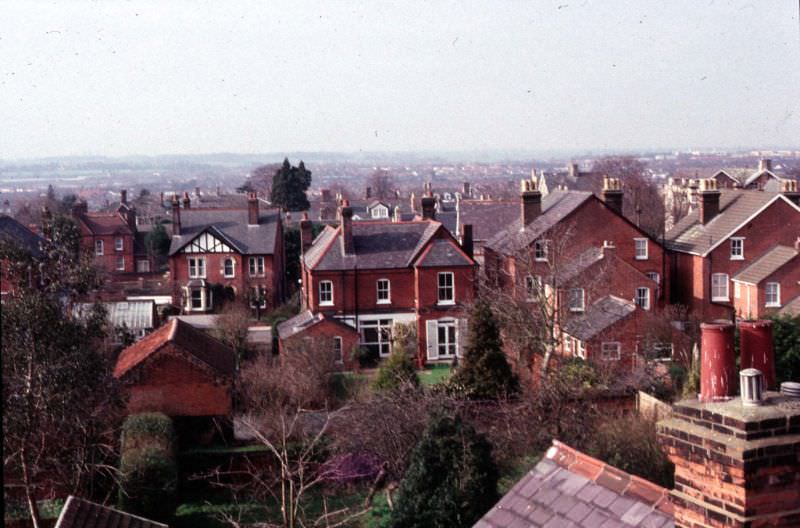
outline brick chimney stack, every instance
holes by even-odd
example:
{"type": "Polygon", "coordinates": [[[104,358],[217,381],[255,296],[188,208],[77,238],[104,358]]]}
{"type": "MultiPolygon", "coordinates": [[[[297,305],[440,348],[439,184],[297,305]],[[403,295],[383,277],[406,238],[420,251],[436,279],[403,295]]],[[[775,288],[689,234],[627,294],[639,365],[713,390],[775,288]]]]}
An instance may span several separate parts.
{"type": "Polygon", "coordinates": [[[414,192],[410,192],[410,209],[412,213],[416,213],[416,197],[414,192]]]}
{"type": "Polygon", "coordinates": [[[538,189],[536,180],[524,179],[520,181],[520,187],[521,221],[523,229],[537,218],[542,213],[541,205],[542,198],[541,193],[538,189]]]}
{"type": "Polygon", "coordinates": [[[623,208],[623,196],[624,196],[621,182],[619,178],[615,178],[604,176],[603,180],[602,199],[607,206],[618,214],[622,216],[623,208]]]}
{"type": "Polygon", "coordinates": [[[183,208],[188,209],[190,209],[191,204],[191,200],[188,192],[184,192],[182,203],[183,201],[183,208]]]}
{"type": "Polygon", "coordinates": [[[312,244],[313,240],[313,236],[312,223],[310,220],[307,212],[304,212],[300,223],[301,251],[304,255],[312,244]]]}
{"type": "Polygon", "coordinates": [[[698,213],[701,224],[705,225],[718,215],[720,207],[720,192],[717,187],[717,183],[715,179],[708,178],[700,180],[700,186],[698,204],[698,213]]]}
{"type": "Polygon", "coordinates": [[[171,205],[172,219],[172,235],[181,235],[181,227],[180,208],[178,199],[177,194],[173,194],[172,199],[171,205]]]}
{"type": "Polygon", "coordinates": [[[372,196],[372,190],[371,186],[367,186],[365,189],[365,199],[370,199],[372,196]]]}
{"type": "Polygon", "coordinates": [[[469,181],[464,181],[462,184],[462,194],[464,198],[470,198],[471,196],[471,185],[469,181]]]}
{"type": "Polygon", "coordinates": [[[120,192],[120,203],[122,204],[126,204],[127,206],[127,191],[126,189],[122,189],[120,192]]]}
{"type": "Polygon", "coordinates": [[[473,228],[472,224],[463,224],[461,227],[461,246],[463,250],[470,258],[474,258],[474,249],[473,228]]]}
{"type": "Polygon", "coordinates": [[[771,173],[772,169],[772,160],[767,158],[763,158],[759,160],[758,172],[770,171],[771,173]]]}
{"type": "Polygon", "coordinates": [[[785,179],[781,181],[781,191],[784,196],[796,205],[800,206],[800,191],[798,188],[798,181],[793,179],[785,179]]]}
{"type": "Polygon", "coordinates": [[[436,201],[431,192],[429,186],[424,197],[422,197],[421,202],[422,212],[422,216],[424,220],[435,220],[435,215],[436,201]]]}
{"type": "Polygon", "coordinates": [[[255,193],[252,192],[248,194],[248,225],[258,225],[259,221],[259,205],[257,197],[255,193]]]}
{"type": "Polygon", "coordinates": [[[83,215],[87,214],[88,210],[88,203],[84,200],[79,200],[73,204],[72,209],[72,217],[78,218],[83,215]]]}
{"type": "Polygon", "coordinates": [[[393,210],[393,214],[392,219],[393,222],[400,222],[402,218],[401,213],[402,215],[401,210],[399,206],[395,206],[393,210]]]}
{"type": "Polygon", "coordinates": [[[354,249],[353,228],[352,223],[353,211],[348,200],[343,200],[340,212],[341,222],[341,237],[342,253],[345,255],[352,255],[355,253],[354,249]]]}
{"type": "Polygon", "coordinates": [[[579,166],[577,163],[571,162],[568,165],[568,173],[569,177],[573,178],[577,178],[579,175],[579,166]]]}

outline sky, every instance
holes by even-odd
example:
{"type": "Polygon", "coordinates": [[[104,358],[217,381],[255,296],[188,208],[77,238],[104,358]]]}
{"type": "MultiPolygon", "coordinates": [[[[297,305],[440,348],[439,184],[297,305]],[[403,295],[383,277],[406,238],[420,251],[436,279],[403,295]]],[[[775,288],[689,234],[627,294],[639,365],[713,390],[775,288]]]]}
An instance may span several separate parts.
{"type": "Polygon", "coordinates": [[[336,152],[622,150],[689,148],[800,147],[800,4],[799,0],[740,1],[543,1],[419,2],[262,0],[257,2],[143,1],[0,1],[0,159],[77,155],[134,155],[324,151],[336,152]]]}

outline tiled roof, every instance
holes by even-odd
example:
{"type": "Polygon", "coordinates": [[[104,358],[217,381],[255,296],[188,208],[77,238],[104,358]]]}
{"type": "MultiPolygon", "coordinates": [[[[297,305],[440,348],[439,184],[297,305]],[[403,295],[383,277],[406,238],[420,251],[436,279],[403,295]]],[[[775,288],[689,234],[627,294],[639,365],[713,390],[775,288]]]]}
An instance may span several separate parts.
{"type": "Polygon", "coordinates": [[[286,339],[307,330],[317,324],[326,320],[335,324],[341,325],[347,331],[355,333],[356,329],[348,325],[333,318],[325,316],[321,313],[313,313],[309,310],[305,310],[299,314],[283,322],[278,325],[278,334],[281,339],[286,339]]]}
{"type": "Polygon", "coordinates": [[[82,499],[73,496],[69,496],[59,516],[55,528],[168,528],[168,525],[156,522],[82,499]]]}
{"type": "Polygon", "coordinates": [[[532,244],[537,238],[556,225],[587,201],[593,198],[592,193],[580,191],[569,191],[557,190],[542,198],[542,213],[523,230],[521,220],[518,215],[516,220],[499,232],[487,242],[486,246],[502,253],[513,253],[532,244]]]}
{"type": "Polygon", "coordinates": [[[521,212],[520,200],[511,201],[483,200],[461,200],[458,205],[458,220],[459,226],[467,224],[473,225],[473,239],[477,241],[487,241],[514,222],[519,220],[521,212]]]}
{"type": "Polygon", "coordinates": [[[668,490],[640,478],[617,469],[554,440],[553,445],[542,460],[525,476],[480,520],[475,524],[474,528],[512,528],[520,527],[599,528],[626,527],[669,528],[674,526],[673,509],[668,497],[668,490]]]}
{"type": "Polygon", "coordinates": [[[121,218],[119,214],[115,213],[86,213],[79,216],[80,221],[89,229],[92,234],[97,235],[112,235],[119,234],[132,235],[133,233],[126,221],[121,218]]]}
{"type": "Polygon", "coordinates": [[[262,207],[259,214],[259,225],[248,225],[248,209],[180,209],[181,234],[172,237],[169,254],[173,255],[208,228],[213,228],[243,254],[274,254],[279,231],[280,214],[278,209],[266,209],[262,207]]]}
{"type": "MultiPolygon", "coordinates": [[[[343,255],[340,237],[341,227],[337,228],[328,227],[320,234],[304,257],[306,265],[310,268],[323,271],[330,270],[365,269],[391,269],[410,267],[425,246],[443,226],[437,221],[415,221],[413,222],[353,222],[352,227],[354,246],[354,255],[343,255]]],[[[464,256],[458,255],[449,265],[462,265],[464,256]]]]}
{"type": "Polygon", "coordinates": [[[718,243],[729,236],[750,217],[773,200],[786,199],[777,193],[746,190],[730,190],[722,189],[720,197],[720,212],[705,225],[701,224],[699,220],[699,207],[681,220],[665,235],[666,246],[672,250],[703,255],[718,243]]]}
{"type": "Polygon", "coordinates": [[[765,253],[733,277],[734,280],[751,284],[758,284],[798,256],[798,250],[787,246],[777,245],[765,253]]]}
{"type": "Polygon", "coordinates": [[[636,304],[612,295],[608,295],[599,299],[587,307],[586,311],[581,315],[570,319],[563,325],[563,332],[582,340],[590,339],[605,329],[634,313],[636,309],[636,304]]]}
{"type": "Polygon", "coordinates": [[[475,263],[459,248],[455,242],[449,239],[437,238],[432,241],[428,249],[425,250],[416,264],[419,267],[436,267],[471,266],[475,263]]]}
{"type": "MultiPolygon", "coordinates": [[[[155,303],[151,300],[143,300],[139,301],[102,302],[108,313],[107,319],[111,326],[116,327],[121,327],[124,325],[129,329],[148,329],[154,327],[154,321],[155,303]]],[[[78,303],[75,308],[77,313],[81,315],[90,311],[93,305],[90,303],[78,303]]]]}
{"type": "Polygon", "coordinates": [[[19,222],[3,213],[0,217],[0,238],[6,240],[14,242],[23,249],[27,250],[32,256],[37,257],[42,256],[40,245],[43,239],[19,222]]]}
{"type": "Polygon", "coordinates": [[[173,318],[163,326],[122,351],[117,360],[114,371],[114,377],[120,378],[159,352],[166,344],[173,343],[186,352],[192,355],[210,367],[224,375],[230,376],[234,374],[235,364],[234,351],[224,344],[177,318],[173,318]]]}

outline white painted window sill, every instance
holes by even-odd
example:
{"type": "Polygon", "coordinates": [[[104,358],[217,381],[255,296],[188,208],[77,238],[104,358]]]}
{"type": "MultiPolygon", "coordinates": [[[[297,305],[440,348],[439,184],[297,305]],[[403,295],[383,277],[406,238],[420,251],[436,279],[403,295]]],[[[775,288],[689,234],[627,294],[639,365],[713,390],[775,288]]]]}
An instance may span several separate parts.
{"type": "Polygon", "coordinates": [[[389,305],[391,304],[391,300],[378,300],[376,304],[383,305],[389,305]]]}
{"type": "Polygon", "coordinates": [[[779,303],[768,303],[764,305],[767,308],[780,308],[782,305],[779,303]]]}
{"type": "Polygon", "coordinates": [[[320,301],[319,306],[332,306],[335,304],[332,302],[321,302],[320,301]]]}
{"type": "Polygon", "coordinates": [[[712,302],[730,302],[730,301],[729,297],[723,297],[725,298],[719,297],[712,297],[712,302]]]}
{"type": "Polygon", "coordinates": [[[744,260],[744,257],[742,256],[732,256],[731,255],[730,260],[736,261],[740,261],[744,260]]]}
{"type": "Polygon", "coordinates": [[[453,300],[451,301],[439,301],[438,300],[437,305],[442,306],[450,306],[455,305],[455,301],[453,300]]]}

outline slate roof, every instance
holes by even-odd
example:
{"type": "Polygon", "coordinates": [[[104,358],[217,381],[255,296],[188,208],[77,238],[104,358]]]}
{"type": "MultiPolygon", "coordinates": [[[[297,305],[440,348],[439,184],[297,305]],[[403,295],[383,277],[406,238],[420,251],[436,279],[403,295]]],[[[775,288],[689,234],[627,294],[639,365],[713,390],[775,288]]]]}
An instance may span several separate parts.
{"type": "Polygon", "coordinates": [[[612,295],[608,295],[599,299],[587,307],[583,314],[568,320],[563,327],[564,332],[581,340],[588,340],[607,328],[634,313],[636,309],[635,303],[612,295]]]}
{"type": "Polygon", "coordinates": [[[498,503],[475,524],[474,528],[556,527],[561,528],[623,528],[627,527],[670,528],[674,526],[673,508],[668,497],[668,490],[635,476],[630,475],[554,440],[543,459],[502,497],[498,503]]]}
{"type": "Polygon", "coordinates": [[[795,316],[800,315],[800,294],[798,296],[786,303],[778,312],[781,316],[782,315],[786,314],[795,316]]]}
{"type": "Polygon", "coordinates": [[[33,257],[40,257],[42,254],[40,244],[44,241],[41,237],[13,218],[4,214],[0,214],[0,238],[6,240],[14,242],[23,249],[27,250],[33,257]]]}
{"type": "Polygon", "coordinates": [[[473,240],[478,241],[487,241],[511,224],[519,220],[521,213],[521,207],[519,199],[514,201],[506,200],[502,201],[492,200],[463,200],[458,203],[458,227],[467,224],[473,225],[473,240]]]}
{"type": "Polygon", "coordinates": [[[180,213],[181,229],[181,235],[173,235],[169,255],[173,255],[189,243],[198,235],[208,229],[216,230],[227,241],[243,254],[273,254],[279,233],[280,219],[280,213],[278,209],[266,209],[262,207],[259,213],[259,225],[248,225],[248,209],[181,209],[180,213]]]}
{"type": "Polygon", "coordinates": [[[455,242],[448,239],[438,238],[432,241],[427,249],[423,253],[416,265],[419,267],[442,267],[465,266],[471,266],[474,264],[464,252],[459,248],[455,242]]]}
{"type": "MultiPolygon", "coordinates": [[[[151,300],[139,300],[137,301],[129,301],[107,302],[102,303],[108,312],[107,317],[108,322],[114,327],[122,327],[124,324],[129,329],[152,329],[155,325],[154,317],[155,311],[155,303],[151,300]]],[[[90,311],[93,305],[92,303],[78,303],[75,308],[76,311],[79,316],[90,311]]]]}
{"type": "Polygon", "coordinates": [[[787,246],[777,245],[765,253],[733,277],[734,280],[751,284],[758,284],[798,256],[798,250],[787,246]]]}
{"type": "Polygon", "coordinates": [[[117,213],[94,213],[84,213],[79,216],[79,220],[89,229],[92,234],[97,235],[115,235],[119,234],[128,235],[134,234],[125,220],[117,213]]]}
{"type": "Polygon", "coordinates": [[[487,242],[486,246],[502,253],[513,253],[532,244],[539,237],[564,219],[587,201],[593,198],[593,194],[589,192],[556,190],[542,198],[542,213],[523,230],[521,219],[518,214],[516,220],[499,232],[487,242]]]}
{"type": "Polygon", "coordinates": [[[114,377],[121,378],[151,357],[155,355],[167,345],[173,343],[186,352],[192,355],[213,369],[226,376],[233,376],[235,367],[235,355],[233,350],[221,342],[177,318],[173,318],[163,326],[122,351],[117,360],[114,371],[114,377]]]}
{"type": "Polygon", "coordinates": [[[325,316],[321,313],[313,313],[309,310],[305,310],[299,314],[279,324],[277,328],[280,339],[286,339],[303,332],[316,325],[326,320],[330,322],[341,326],[348,331],[354,333],[356,332],[355,328],[333,318],[325,316]]]}
{"type": "MultiPolygon", "coordinates": [[[[354,249],[354,255],[343,255],[340,232],[342,227],[333,228],[329,226],[318,236],[303,258],[307,268],[321,271],[359,269],[390,269],[405,268],[411,266],[424,247],[442,227],[440,222],[426,220],[409,222],[352,222],[354,249]]],[[[456,266],[465,264],[463,253],[458,252],[447,264],[442,259],[448,253],[440,249],[435,253],[438,265],[456,266]]],[[[473,264],[468,258],[469,265],[473,264]]]]}
{"type": "Polygon", "coordinates": [[[66,501],[54,528],[168,528],[168,525],[156,522],[73,496],[69,496],[66,501]]]}
{"type": "Polygon", "coordinates": [[[720,211],[711,221],[704,225],[699,222],[699,207],[680,220],[665,236],[666,247],[675,251],[704,255],[719,242],[727,238],[751,216],[774,200],[786,199],[779,194],[765,191],[739,190],[732,190],[722,189],[720,197],[720,211]]]}

